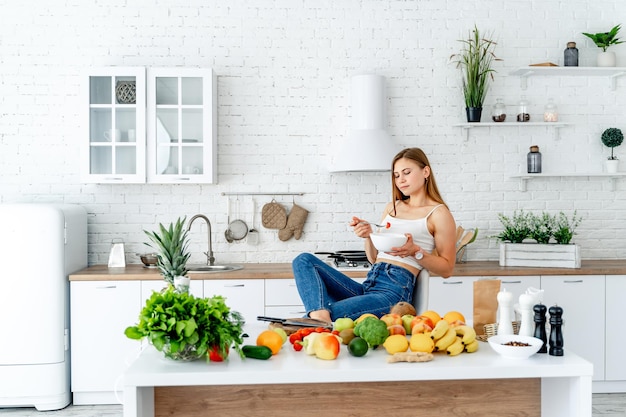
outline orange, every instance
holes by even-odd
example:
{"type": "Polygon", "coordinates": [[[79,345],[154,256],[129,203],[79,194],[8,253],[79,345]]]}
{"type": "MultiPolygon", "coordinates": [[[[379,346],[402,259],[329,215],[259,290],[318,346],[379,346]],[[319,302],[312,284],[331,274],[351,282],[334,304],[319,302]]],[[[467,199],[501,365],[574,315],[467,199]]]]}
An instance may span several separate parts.
{"type": "Polygon", "coordinates": [[[424,316],[430,318],[433,324],[433,329],[437,322],[441,320],[441,316],[436,312],[431,310],[427,310],[419,315],[424,316]]]}
{"type": "Polygon", "coordinates": [[[271,349],[273,355],[276,355],[280,350],[283,344],[283,340],[280,334],[272,330],[265,330],[258,335],[256,342],[256,346],[265,346],[271,349]]]}
{"type": "Polygon", "coordinates": [[[450,324],[455,323],[453,322],[459,321],[465,323],[466,323],[465,318],[462,313],[461,313],[457,311],[449,311],[444,315],[442,319],[447,321],[450,324]]]}

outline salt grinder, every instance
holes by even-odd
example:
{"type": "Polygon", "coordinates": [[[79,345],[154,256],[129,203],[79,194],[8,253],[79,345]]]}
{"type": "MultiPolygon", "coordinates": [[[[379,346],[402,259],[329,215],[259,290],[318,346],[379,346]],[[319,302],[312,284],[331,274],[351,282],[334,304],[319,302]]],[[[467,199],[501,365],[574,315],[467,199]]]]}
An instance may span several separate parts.
{"type": "Polygon", "coordinates": [[[497,330],[497,335],[510,335],[514,334],[512,323],[511,305],[512,297],[512,292],[507,292],[505,288],[497,294],[497,298],[499,309],[499,318],[497,330]]]}
{"type": "Polygon", "coordinates": [[[542,304],[538,304],[533,307],[534,315],[535,329],[534,333],[534,337],[539,339],[543,341],[543,344],[538,353],[547,353],[547,348],[546,319],[546,313],[547,309],[545,305],[542,304]]]}
{"type": "Polygon", "coordinates": [[[556,356],[563,356],[564,354],[563,346],[564,344],[562,332],[562,320],[563,308],[556,306],[554,306],[549,308],[550,319],[549,320],[551,326],[549,342],[549,355],[556,356]]]}
{"type": "Polygon", "coordinates": [[[519,330],[519,335],[524,336],[528,336],[532,337],[534,333],[533,311],[534,297],[528,294],[521,294],[519,297],[519,305],[521,318],[521,322],[519,330]]]}

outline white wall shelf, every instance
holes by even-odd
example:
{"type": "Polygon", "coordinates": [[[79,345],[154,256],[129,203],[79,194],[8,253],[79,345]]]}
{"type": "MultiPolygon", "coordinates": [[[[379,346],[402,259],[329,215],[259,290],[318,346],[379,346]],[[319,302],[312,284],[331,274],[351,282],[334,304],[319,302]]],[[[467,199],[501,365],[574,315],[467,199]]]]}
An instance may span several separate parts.
{"type": "Polygon", "coordinates": [[[570,124],[559,122],[488,122],[484,123],[480,122],[481,123],[459,123],[452,126],[463,128],[466,142],[469,138],[469,130],[475,128],[489,128],[493,127],[497,128],[512,127],[545,127],[554,129],[554,136],[557,141],[560,138],[559,133],[560,128],[570,125],[570,124]]]}
{"type": "Polygon", "coordinates": [[[616,79],[626,75],[626,67],[560,67],[538,66],[521,67],[511,72],[510,75],[516,75],[521,77],[521,89],[527,90],[527,81],[529,77],[534,76],[603,76],[609,79],[611,89],[615,91],[616,85],[616,79]]]}
{"type": "Polygon", "coordinates": [[[592,177],[609,178],[611,181],[611,190],[614,191],[616,181],[621,178],[626,177],[626,172],[620,172],[616,173],[550,173],[528,174],[524,174],[514,175],[510,178],[520,179],[520,191],[527,191],[527,181],[532,180],[537,178],[572,177],[592,177]]]}

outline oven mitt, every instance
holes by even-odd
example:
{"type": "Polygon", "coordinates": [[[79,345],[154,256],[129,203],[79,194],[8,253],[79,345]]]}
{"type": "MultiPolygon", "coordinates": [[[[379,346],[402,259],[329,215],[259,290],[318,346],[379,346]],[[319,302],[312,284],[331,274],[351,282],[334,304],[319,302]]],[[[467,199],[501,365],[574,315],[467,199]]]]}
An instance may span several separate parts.
{"type": "Polygon", "coordinates": [[[264,205],[262,209],[262,223],[263,227],[270,229],[282,229],[286,227],[287,221],[287,216],[285,208],[274,200],[271,201],[271,202],[264,205]]]}
{"type": "Polygon", "coordinates": [[[286,227],[278,231],[278,236],[281,241],[285,241],[289,240],[293,235],[297,240],[301,238],[304,224],[308,216],[309,212],[305,209],[299,206],[294,203],[292,208],[287,219],[286,227]]]}

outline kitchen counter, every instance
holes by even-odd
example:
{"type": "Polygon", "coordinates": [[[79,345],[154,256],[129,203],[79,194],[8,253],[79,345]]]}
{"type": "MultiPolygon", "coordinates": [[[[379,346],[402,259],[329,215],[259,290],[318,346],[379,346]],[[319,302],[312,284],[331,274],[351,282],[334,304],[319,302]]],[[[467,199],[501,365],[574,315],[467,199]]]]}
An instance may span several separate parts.
{"type": "Polygon", "coordinates": [[[591,363],[568,351],[561,358],[540,353],[524,360],[513,360],[500,357],[485,343],[481,342],[479,350],[471,354],[464,353],[457,357],[435,354],[434,361],[422,363],[386,363],[387,355],[384,349],[370,350],[365,357],[352,357],[344,345],[337,360],[325,361],[293,350],[288,344],[276,355],[266,361],[240,358],[233,352],[226,362],[208,363],[201,361],[182,363],[164,359],[161,353],[152,348],[146,348],[124,374],[124,417],[147,417],[178,414],[193,417],[209,414],[225,417],[273,416],[278,417],[294,416],[294,405],[298,415],[306,417],[319,414],[319,406],[330,403],[333,415],[358,415],[364,417],[391,415],[398,417],[437,415],[458,415],[459,408],[469,415],[505,415],[513,405],[517,415],[536,416],[591,417],[591,363]],[[306,404],[307,398],[311,399],[310,406],[306,404]]]}
{"type": "MultiPolygon", "coordinates": [[[[626,258],[616,260],[583,260],[581,268],[512,267],[501,267],[497,261],[474,261],[456,264],[454,276],[528,276],[551,275],[626,275],[626,258]]],[[[158,269],[152,268],[146,268],[141,265],[132,264],[122,268],[109,268],[105,265],[95,265],[76,272],[69,276],[70,281],[140,280],[158,280],[162,279],[158,269]]],[[[293,279],[293,274],[290,263],[245,263],[243,269],[234,271],[223,272],[195,273],[189,274],[190,278],[203,280],[218,279],[293,279]]],[[[343,271],[353,278],[361,278],[366,276],[366,271],[362,270],[343,271]]]]}

